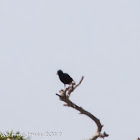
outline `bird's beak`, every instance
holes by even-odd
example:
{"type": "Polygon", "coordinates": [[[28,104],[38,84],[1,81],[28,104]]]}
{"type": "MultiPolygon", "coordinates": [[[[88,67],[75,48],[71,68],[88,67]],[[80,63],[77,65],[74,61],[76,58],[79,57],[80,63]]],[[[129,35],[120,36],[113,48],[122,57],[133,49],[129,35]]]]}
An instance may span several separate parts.
{"type": "Polygon", "coordinates": [[[55,74],[58,75],[58,73],[55,74]]]}

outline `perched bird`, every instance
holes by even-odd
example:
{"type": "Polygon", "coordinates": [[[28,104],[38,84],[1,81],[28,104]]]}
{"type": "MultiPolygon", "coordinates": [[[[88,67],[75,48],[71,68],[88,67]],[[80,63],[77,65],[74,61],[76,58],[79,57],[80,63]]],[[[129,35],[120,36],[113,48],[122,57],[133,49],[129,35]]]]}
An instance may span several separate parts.
{"type": "Polygon", "coordinates": [[[64,87],[65,85],[66,84],[75,84],[74,80],[66,73],[62,73],[64,72],[62,70],[58,70],[57,73],[61,82],[64,83],[64,87]]]}

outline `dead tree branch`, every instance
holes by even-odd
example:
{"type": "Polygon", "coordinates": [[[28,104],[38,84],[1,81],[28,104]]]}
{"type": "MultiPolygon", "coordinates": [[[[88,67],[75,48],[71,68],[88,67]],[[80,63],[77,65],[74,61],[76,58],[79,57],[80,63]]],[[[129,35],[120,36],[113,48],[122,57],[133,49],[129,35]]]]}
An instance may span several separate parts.
{"type": "Polygon", "coordinates": [[[103,125],[101,124],[100,120],[93,115],[89,112],[85,110],[81,107],[80,107],[71,101],[70,102],[69,98],[71,94],[82,82],[84,78],[82,75],[82,77],[78,84],[76,85],[71,84],[73,85],[71,85],[67,88],[63,90],[62,88],[59,92],[60,92],[60,95],[58,94],[55,95],[59,96],[60,100],[65,102],[66,104],[63,105],[66,106],[71,107],[79,111],[81,115],[82,114],[83,114],[89,117],[90,118],[96,123],[97,127],[96,134],[95,132],[94,136],[91,136],[93,137],[88,140],[95,140],[100,137],[100,138],[104,138],[110,136],[107,134],[105,133],[107,132],[101,133],[103,125]]]}

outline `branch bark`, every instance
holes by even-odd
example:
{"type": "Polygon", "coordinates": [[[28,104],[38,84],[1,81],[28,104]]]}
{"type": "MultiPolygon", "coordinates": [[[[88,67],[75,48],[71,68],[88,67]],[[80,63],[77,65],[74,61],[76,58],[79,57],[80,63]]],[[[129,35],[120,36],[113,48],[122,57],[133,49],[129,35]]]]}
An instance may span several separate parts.
{"type": "Polygon", "coordinates": [[[104,138],[109,136],[106,132],[102,133],[101,133],[103,125],[101,123],[99,119],[89,112],[85,110],[81,107],[80,107],[74,103],[70,100],[69,99],[69,98],[71,94],[82,82],[84,78],[83,75],[81,79],[77,85],[73,85],[73,84],[71,85],[67,88],[63,90],[62,88],[59,92],[60,92],[60,95],[58,94],[55,95],[59,96],[60,100],[66,103],[66,104],[63,105],[66,106],[71,107],[79,111],[81,115],[82,114],[83,114],[87,116],[93,120],[96,124],[97,125],[97,129],[95,133],[89,140],[95,140],[100,137],[100,138],[104,138]]]}

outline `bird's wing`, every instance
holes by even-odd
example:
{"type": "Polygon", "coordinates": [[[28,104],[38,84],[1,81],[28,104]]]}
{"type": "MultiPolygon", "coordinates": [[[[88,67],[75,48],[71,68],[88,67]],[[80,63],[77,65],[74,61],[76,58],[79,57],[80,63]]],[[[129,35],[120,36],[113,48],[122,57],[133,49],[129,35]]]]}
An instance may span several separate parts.
{"type": "Polygon", "coordinates": [[[69,82],[69,80],[72,81],[74,80],[66,73],[64,74],[65,80],[66,78],[69,82]]]}

